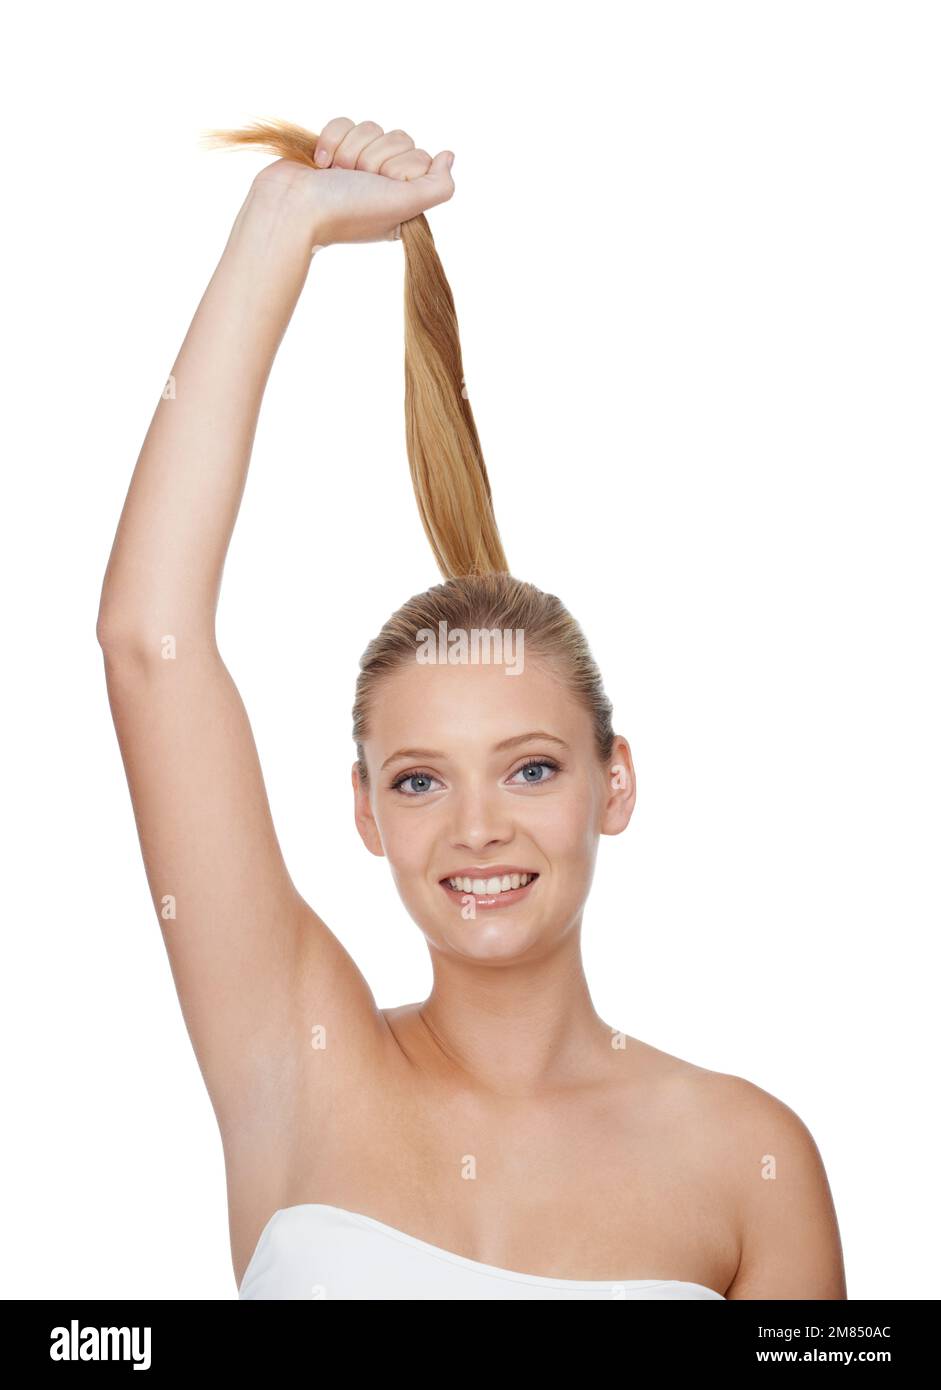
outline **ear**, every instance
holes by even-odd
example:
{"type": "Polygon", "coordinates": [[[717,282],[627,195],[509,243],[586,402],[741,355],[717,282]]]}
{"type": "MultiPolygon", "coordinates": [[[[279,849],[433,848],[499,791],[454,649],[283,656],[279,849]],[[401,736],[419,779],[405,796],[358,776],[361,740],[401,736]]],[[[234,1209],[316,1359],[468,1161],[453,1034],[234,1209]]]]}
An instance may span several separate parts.
{"type": "Polygon", "coordinates": [[[378,828],[372,811],[368,789],[361,780],[358,763],[354,761],[352,768],[352,781],[354,792],[354,819],[361,838],[369,851],[379,857],[385,857],[378,828]]]}
{"type": "Polygon", "coordinates": [[[602,810],[601,833],[611,835],[620,833],[627,827],[634,808],[636,797],[636,781],[629,744],[622,736],[616,736],[607,769],[608,789],[602,810]]]}

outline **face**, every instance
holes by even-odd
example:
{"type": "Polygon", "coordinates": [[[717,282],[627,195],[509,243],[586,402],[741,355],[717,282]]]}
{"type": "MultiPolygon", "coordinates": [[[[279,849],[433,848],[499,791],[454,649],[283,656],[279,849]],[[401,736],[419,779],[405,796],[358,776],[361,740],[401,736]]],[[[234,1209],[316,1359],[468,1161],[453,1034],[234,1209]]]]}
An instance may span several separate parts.
{"type": "Polygon", "coordinates": [[[353,765],[356,822],[369,850],[387,857],[401,899],[431,945],[446,953],[482,962],[507,963],[545,951],[579,924],[593,874],[599,834],[617,834],[628,825],[636,793],[629,745],[618,737],[609,765],[599,763],[590,716],[548,665],[529,657],[521,673],[510,676],[501,664],[427,665],[407,663],[384,679],[371,709],[371,735],[362,743],[370,780],[364,788],[353,765]]]}

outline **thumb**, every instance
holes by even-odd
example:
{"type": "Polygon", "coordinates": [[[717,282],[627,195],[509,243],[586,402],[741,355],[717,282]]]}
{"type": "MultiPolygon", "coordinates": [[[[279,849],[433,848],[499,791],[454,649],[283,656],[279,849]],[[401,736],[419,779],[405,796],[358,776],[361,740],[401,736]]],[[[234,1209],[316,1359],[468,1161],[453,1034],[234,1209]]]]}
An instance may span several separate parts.
{"type": "Polygon", "coordinates": [[[433,159],[426,176],[441,176],[445,174],[449,174],[454,161],[454,153],[450,151],[446,150],[441,152],[433,159]]]}
{"type": "Polygon", "coordinates": [[[420,212],[450,199],[454,192],[454,184],[451,175],[451,167],[455,157],[453,152],[446,149],[434,157],[426,173],[417,179],[408,181],[405,185],[410,195],[414,196],[416,210],[408,215],[415,216],[420,212]]]}
{"type": "Polygon", "coordinates": [[[402,224],[416,217],[427,209],[449,200],[455,191],[450,171],[454,160],[453,152],[446,150],[435,156],[425,174],[415,179],[403,180],[396,192],[401,194],[404,205],[401,209],[404,214],[399,222],[389,234],[387,239],[400,240],[402,224]]]}

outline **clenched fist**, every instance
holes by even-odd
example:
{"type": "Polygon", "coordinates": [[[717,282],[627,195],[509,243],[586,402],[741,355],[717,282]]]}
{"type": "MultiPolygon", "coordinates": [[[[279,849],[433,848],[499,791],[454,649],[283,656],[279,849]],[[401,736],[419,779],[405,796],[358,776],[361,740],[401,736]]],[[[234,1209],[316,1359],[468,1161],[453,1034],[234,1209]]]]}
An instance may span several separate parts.
{"type": "Polygon", "coordinates": [[[411,136],[399,129],[386,133],[374,122],[355,123],[344,116],[331,119],[320,132],[315,155],[316,170],[294,160],[280,159],[263,169],[255,178],[254,187],[267,191],[281,188],[309,201],[314,223],[315,249],[335,243],[353,243],[398,239],[402,223],[451,198],[455,189],[450,170],[454,155],[446,149],[433,158],[424,150],[416,148],[411,136]]]}

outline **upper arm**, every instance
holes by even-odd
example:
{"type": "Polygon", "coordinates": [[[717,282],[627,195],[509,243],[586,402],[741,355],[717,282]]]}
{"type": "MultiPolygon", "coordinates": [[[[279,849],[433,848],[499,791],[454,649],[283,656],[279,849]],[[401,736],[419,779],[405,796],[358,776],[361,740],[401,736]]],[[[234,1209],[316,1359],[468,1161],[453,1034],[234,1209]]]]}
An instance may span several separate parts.
{"type": "Polygon", "coordinates": [[[738,1270],[725,1296],[730,1299],[804,1299],[841,1300],[847,1297],[841,1244],[835,1208],[822,1159],[810,1131],[794,1111],[773,1096],[741,1078],[735,1078],[737,1098],[735,1122],[736,1186],[740,1201],[741,1255],[738,1270]]]}
{"type": "Polygon", "coordinates": [[[217,650],[206,648],[167,660],[128,644],[103,645],[108,693],[134,811],[144,864],[185,1022],[223,1134],[257,1123],[269,1124],[293,1105],[305,1055],[310,1058],[309,1018],[342,1020],[348,1055],[371,1048],[383,1034],[383,1021],[367,984],[343,946],[297,892],[284,863],[273,824],[253,735],[241,697],[217,650]]]}

